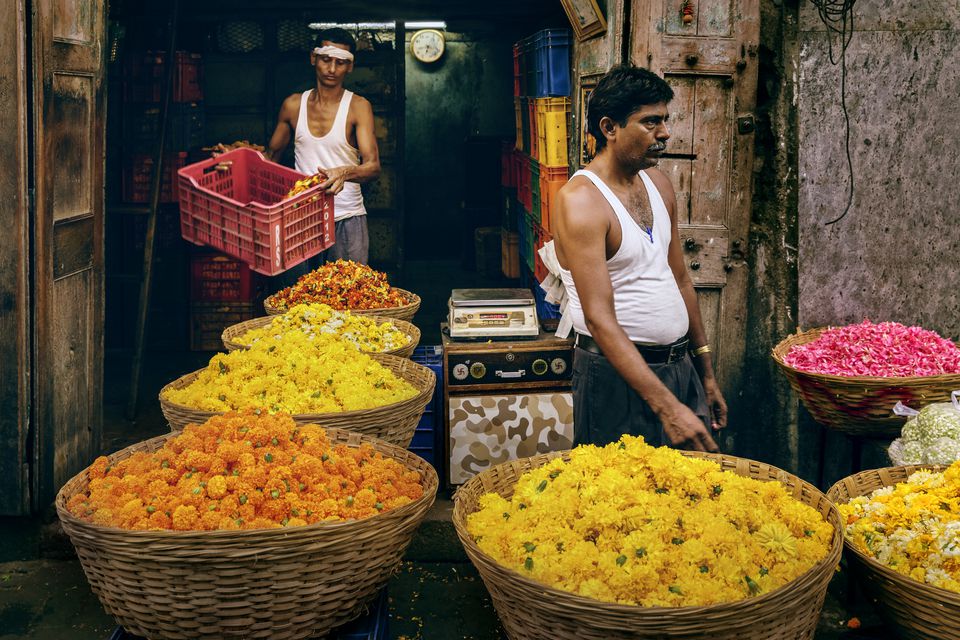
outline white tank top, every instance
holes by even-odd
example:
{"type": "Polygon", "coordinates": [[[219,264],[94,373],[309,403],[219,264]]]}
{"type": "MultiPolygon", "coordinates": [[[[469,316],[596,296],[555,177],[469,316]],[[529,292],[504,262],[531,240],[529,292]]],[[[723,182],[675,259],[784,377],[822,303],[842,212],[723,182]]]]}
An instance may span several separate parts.
{"type": "MultiPolygon", "coordinates": [[[[653,213],[652,237],[634,221],[619,199],[599,177],[586,169],[573,174],[584,176],[591,180],[610,204],[619,222],[622,235],[620,247],[606,263],[613,288],[614,306],[617,320],[631,341],[651,345],[665,345],[675,341],[687,334],[689,323],[688,314],[679,289],[667,259],[671,233],[671,221],[662,197],[653,182],[644,171],[639,172],[648,194],[653,213]]],[[[561,268],[561,275],[569,300],[566,312],[570,314],[576,332],[589,335],[584,318],[583,309],[570,271],[561,268]]]]}
{"type": "MultiPolygon", "coordinates": [[[[359,150],[348,143],[346,135],[347,116],[353,93],[345,90],[341,99],[334,122],[329,132],[321,137],[314,136],[310,131],[308,122],[307,107],[309,96],[315,90],[311,89],[302,94],[298,119],[295,132],[295,167],[297,171],[309,175],[316,173],[318,168],[330,168],[344,166],[360,166],[359,150]]],[[[337,221],[359,215],[366,215],[360,184],[353,182],[345,182],[343,189],[334,199],[334,214],[337,221]]]]}

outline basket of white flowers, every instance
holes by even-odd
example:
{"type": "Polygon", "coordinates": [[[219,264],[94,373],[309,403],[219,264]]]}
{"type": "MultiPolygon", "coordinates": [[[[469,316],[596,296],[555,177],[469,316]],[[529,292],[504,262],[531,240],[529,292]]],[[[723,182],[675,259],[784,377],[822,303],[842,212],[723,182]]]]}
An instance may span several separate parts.
{"type": "Polygon", "coordinates": [[[951,395],[951,402],[930,404],[918,411],[898,403],[893,412],[909,418],[903,427],[900,438],[893,441],[888,450],[891,461],[898,466],[908,465],[935,464],[948,465],[960,459],[960,390],[954,390],[951,395]]]}

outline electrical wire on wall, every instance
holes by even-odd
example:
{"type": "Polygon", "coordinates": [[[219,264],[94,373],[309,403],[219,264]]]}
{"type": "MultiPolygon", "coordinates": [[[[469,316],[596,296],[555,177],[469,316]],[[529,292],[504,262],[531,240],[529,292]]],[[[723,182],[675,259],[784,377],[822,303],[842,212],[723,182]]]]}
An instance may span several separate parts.
{"type": "Polygon", "coordinates": [[[831,64],[835,65],[839,64],[841,69],[841,104],[845,125],[845,150],[848,168],[848,179],[849,189],[846,207],[841,215],[825,224],[831,225],[843,219],[849,211],[852,205],[854,190],[854,177],[850,147],[850,119],[846,104],[846,52],[854,32],[853,19],[853,7],[856,0],[811,0],[818,10],[820,18],[830,32],[840,35],[840,54],[837,60],[834,55],[833,41],[828,32],[829,57],[831,64]]]}

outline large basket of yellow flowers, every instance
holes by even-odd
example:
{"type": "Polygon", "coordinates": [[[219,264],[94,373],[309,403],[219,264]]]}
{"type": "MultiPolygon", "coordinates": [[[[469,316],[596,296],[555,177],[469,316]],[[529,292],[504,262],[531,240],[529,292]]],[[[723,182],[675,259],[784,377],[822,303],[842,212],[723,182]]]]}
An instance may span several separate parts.
{"type": "Polygon", "coordinates": [[[439,480],[430,464],[407,451],[361,434],[298,425],[285,416],[258,416],[248,413],[220,417],[182,432],[154,438],[99,459],[64,485],[54,502],[62,525],[75,547],[87,579],[103,606],[129,633],[157,640],[210,640],[226,638],[257,638],[285,640],[325,637],[329,630],[359,616],[398,567],[411,538],[434,500],[439,480]],[[211,461],[209,452],[225,453],[211,461]],[[123,497],[112,488],[123,486],[123,497]],[[253,485],[264,483],[261,493],[253,485]]]}
{"type": "Polygon", "coordinates": [[[627,437],[604,448],[586,447],[504,463],[482,472],[463,485],[456,494],[453,521],[464,548],[482,576],[509,637],[524,640],[620,640],[644,638],[710,638],[714,640],[760,640],[813,638],[829,582],[839,560],[842,547],[838,510],[815,487],[773,466],[730,456],[650,448],[642,439],[627,437]]]}
{"type": "Polygon", "coordinates": [[[330,343],[320,352],[305,352],[302,357],[277,355],[281,350],[265,343],[213,357],[206,368],[184,375],[163,387],[159,394],[161,409],[172,430],[179,430],[191,423],[201,423],[215,415],[246,408],[259,408],[264,411],[291,413],[295,421],[345,429],[379,438],[397,446],[408,447],[418,423],[434,392],[436,377],[432,370],[409,359],[385,354],[365,354],[336,338],[322,337],[330,343]]]}

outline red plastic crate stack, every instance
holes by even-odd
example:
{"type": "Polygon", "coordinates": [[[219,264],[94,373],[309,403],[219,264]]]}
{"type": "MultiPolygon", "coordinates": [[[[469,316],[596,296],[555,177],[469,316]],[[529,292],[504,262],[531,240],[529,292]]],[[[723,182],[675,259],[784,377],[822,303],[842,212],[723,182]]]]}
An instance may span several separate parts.
{"type": "Polygon", "coordinates": [[[331,246],[334,241],[334,221],[333,198],[314,187],[288,199],[287,193],[303,175],[291,169],[266,161],[260,153],[244,147],[189,166],[179,171],[181,219],[181,230],[183,238],[195,244],[213,247],[248,264],[253,271],[267,275],[276,275],[310,258],[331,246]]]}
{"type": "MultiPolygon", "coordinates": [[[[124,67],[124,99],[128,102],[160,102],[162,95],[162,89],[165,78],[165,52],[148,51],[138,54],[134,54],[127,58],[124,67]]],[[[195,102],[203,99],[201,71],[201,54],[178,51],[175,55],[174,81],[170,98],[172,102],[195,102]]]]}
{"type": "MultiPolygon", "coordinates": [[[[150,155],[138,154],[129,157],[124,167],[122,188],[124,202],[143,203],[148,202],[150,194],[153,159],[150,155]]],[[[185,166],[188,153],[184,151],[165,154],[162,169],[160,203],[169,203],[177,201],[177,171],[185,166]]]]}
{"type": "Polygon", "coordinates": [[[534,275],[538,283],[541,282],[548,276],[548,271],[540,257],[539,251],[542,247],[553,239],[551,234],[537,224],[535,227],[536,241],[534,256],[534,275]]]}
{"type": "Polygon", "coordinates": [[[255,275],[246,263],[222,254],[199,254],[191,257],[191,282],[190,286],[191,302],[251,302],[256,296],[255,275]]]}

